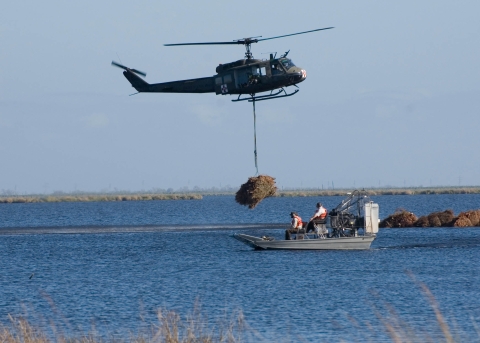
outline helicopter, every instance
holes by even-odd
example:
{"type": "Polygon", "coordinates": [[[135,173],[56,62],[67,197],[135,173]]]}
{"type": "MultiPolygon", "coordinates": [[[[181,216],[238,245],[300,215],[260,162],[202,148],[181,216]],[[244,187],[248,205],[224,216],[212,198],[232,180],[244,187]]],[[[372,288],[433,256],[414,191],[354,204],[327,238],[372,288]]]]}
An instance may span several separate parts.
{"type": "Polygon", "coordinates": [[[237,99],[232,100],[233,102],[246,101],[252,102],[280,98],[295,95],[299,90],[297,84],[304,81],[307,75],[305,70],[297,66],[287,57],[289,50],[278,58],[270,53],[269,60],[254,59],[251,49],[253,43],[324,30],[333,29],[333,27],[328,27],[268,38],[260,38],[263,36],[251,37],[225,42],[210,42],[188,43],[164,44],[164,46],[205,45],[244,45],[246,49],[245,58],[233,62],[221,64],[216,67],[216,75],[208,77],[150,84],[143,80],[140,76],[146,77],[146,73],[123,65],[112,60],[112,65],[124,69],[123,73],[125,77],[138,92],[130,95],[146,92],[165,93],[214,93],[218,95],[238,95],[237,99]],[[284,88],[294,85],[297,89],[289,93],[284,88]],[[271,92],[269,94],[257,96],[257,93],[271,92]]]}

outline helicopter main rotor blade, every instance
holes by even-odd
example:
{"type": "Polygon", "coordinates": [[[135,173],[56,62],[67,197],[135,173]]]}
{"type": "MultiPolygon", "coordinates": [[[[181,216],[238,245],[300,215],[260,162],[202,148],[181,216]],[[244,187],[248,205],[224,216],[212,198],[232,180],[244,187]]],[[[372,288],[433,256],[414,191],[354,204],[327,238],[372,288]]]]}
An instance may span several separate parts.
{"type": "Polygon", "coordinates": [[[234,41],[230,42],[209,42],[191,43],[184,43],[168,44],[164,44],[164,46],[173,46],[192,45],[222,45],[241,44],[245,44],[242,42],[237,41],[234,41]]]}
{"type": "Polygon", "coordinates": [[[324,30],[332,29],[335,27],[326,27],[328,28],[323,28],[307,31],[296,33],[279,36],[267,38],[259,39],[255,40],[255,42],[260,41],[262,41],[274,39],[291,36],[296,35],[298,35],[313,32],[324,30]]]}
{"type": "Polygon", "coordinates": [[[262,36],[253,37],[249,37],[228,42],[209,42],[187,43],[164,44],[164,46],[173,46],[196,45],[243,45],[250,46],[250,44],[255,43],[262,41],[274,39],[291,36],[303,34],[312,32],[331,29],[335,27],[326,27],[328,28],[323,28],[307,31],[296,33],[273,37],[260,39],[258,38],[262,36]]]}
{"type": "Polygon", "coordinates": [[[126,70],[128,70],[135,73],[144,76],[142,77],[146,77],[146,73],[143,72],[135,69],[129,68],[125,66],[114,61],[112,61],[112,65],[120,68],[126,70]]]}

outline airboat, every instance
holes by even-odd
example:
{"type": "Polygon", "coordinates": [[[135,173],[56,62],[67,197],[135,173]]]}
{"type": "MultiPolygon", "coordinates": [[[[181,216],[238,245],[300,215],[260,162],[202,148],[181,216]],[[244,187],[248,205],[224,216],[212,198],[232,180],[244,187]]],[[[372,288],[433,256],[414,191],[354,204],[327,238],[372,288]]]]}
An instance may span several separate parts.
{"type": "Polygon", "coordinates": [[[376,238],[378,232],[379,222],[379,206],[368,197],[365,191],[356,190],[346,195],[348,196],[335,208],[330,211],[325,220],[314,220],[312,224],[315,229],[312,233],[307,233],[305,228],[298,231],[292,235],[292,239],[277,240],[273,237],[265,236],[261,237],[257,237],[244,234],[234,234],[234,238],[248,245],[257,250],[362,250],[369,249],[372,243],[376,238]]]}

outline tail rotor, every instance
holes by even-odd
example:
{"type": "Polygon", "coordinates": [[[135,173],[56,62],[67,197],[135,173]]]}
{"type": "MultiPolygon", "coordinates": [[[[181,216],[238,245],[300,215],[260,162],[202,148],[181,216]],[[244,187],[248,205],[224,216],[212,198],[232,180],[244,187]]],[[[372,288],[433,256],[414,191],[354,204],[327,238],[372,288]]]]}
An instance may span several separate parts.
{"type": "Polygon", "coordinates": [[[144,77],[146,77],[146,73],[138,70],[136,69],[129,68],[121,64],[114,61],[112,61],[111,65],[118,67],[127,71],[129,71],[135,73],[144,77]]]}

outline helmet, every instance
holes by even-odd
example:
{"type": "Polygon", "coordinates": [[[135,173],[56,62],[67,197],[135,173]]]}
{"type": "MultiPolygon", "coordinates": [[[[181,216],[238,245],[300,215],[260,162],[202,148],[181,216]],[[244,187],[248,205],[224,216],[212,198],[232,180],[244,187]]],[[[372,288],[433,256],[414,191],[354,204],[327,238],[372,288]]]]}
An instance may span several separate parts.
{"type": "Polygon", "coordinates": [[[318,208],[322,206],[322,203],[318,202],[316,206],[318,207],[318,208]]]}

